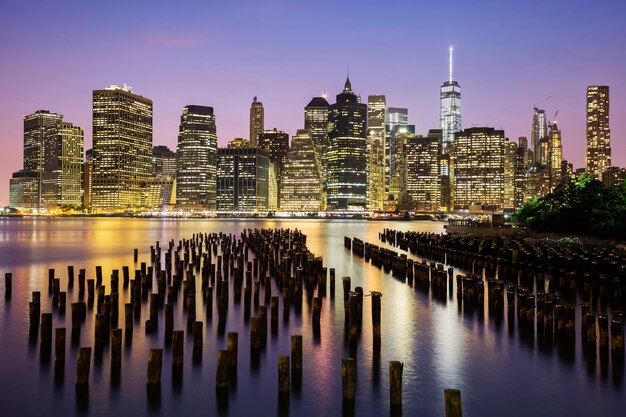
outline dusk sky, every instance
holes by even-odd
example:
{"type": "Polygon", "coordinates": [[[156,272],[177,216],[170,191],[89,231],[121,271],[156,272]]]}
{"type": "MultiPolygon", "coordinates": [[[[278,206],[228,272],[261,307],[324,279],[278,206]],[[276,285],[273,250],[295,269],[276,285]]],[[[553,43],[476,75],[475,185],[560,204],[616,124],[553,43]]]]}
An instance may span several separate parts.
{"type": "Polygon", "coordinates": [[[420,134],[439,125],[439,87],[448,75],[448,45],[455,45],[455,78],[462,87],[462,127],[487,126],[502,128],[510,139],[530,134],[533,105],[543,108],[550,119],[558,109],[558,123],[563,135],[564,157],[577,167],[584,167],[586,86],[596,84],[609,85],[613,165],[626,167],[626,4],[625,0],[567,1],[353,1],[210,1],[206,0],[168,1],[53,1],[3,0],[0,6],[0,206],[8,205],[10,173],[22,168],[23,116],[43,108],[57,113],[85,130],[85,149],[91,148],[91,112],[92,90],[127,82],[136,93],[154,100],[154,145],[166,145],[175,150],[181,108],[190,104],[214,106],[220,146],[236,137],[248,137],[249,106],[255,95],[265,106],[265,128],[276,127],[292,135],[303,126],[303,108],[312,97],[327,92],[331,103],[343,87],[348,65],[353,89],[366,103],[368,94],[386,94],[388,106],[409,108],[409,120],[420,134]]]}

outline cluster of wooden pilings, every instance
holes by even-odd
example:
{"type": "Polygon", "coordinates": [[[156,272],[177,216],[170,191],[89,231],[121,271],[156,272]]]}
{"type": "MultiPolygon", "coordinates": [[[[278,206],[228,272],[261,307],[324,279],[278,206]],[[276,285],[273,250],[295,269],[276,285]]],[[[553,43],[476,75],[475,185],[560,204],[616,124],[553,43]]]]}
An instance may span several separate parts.
{"type": "MultiPolygon", "coordinates": [[[[150,402],[160,399],[164,346],[172,349],[172,383],[182,385],[185,331],[193,335],[192,360],[197,361],[203,354],[204,329],[214,320],[213,311],[217,311],[218,333],[224,334],[228,318],[228,303],[243,304],[244,321],[250,325],[249,343],[253,368],[259,366],[260,352],[267,346],[268,320],[273,336],[277,331],[281,302],[284,323],[289,321],[291,310],[301,315],[304,296],[312,307],[310,311],[313,336],[319,340],[323,298],[335,296],[335,269],[324,266],[322,259],[312,254],[306,247],[306,236],[297,230],[281,229],[247,229],[239,236],[221,233],[196,234],[190,239],[168,242],[165,251],[158,242],[149,248],[150,262],[139,262],[139,249],[133,249],[134,273],[131,280],[131,268],[112,269],[107,288],[103,279],[103,267],[95,266],[95,278],[87,278],[87,269],[78,269],[78,295],[71,300],[71,342],[76,348],[76,391],[78,400],[88,398],[90,366],[93,356],[101,362],[105,346],[110,346],[111,383],[119,383],[122,372],[122,343],[132,347],[133,332],[142,327],[148,335],[162,328],[164,335],[163,346],[156,346],[148,350],[146,380],[150,402]],[[88,314],[93,314],[93,345],[81,346],[81,332],[85,331],[88,314]],[[182,307],[184,322],[175,327],[175,308],[182,307]],[[142,308],[148,306],[148,316],[141,320],[142,308]],[[197,302],[199,297],[202,301],[204,322],[197,302]]],[[[42,312],[41,291],[34,291],[29,306],[30,334],[31,342],[40,337],[42,359],[51,357],[53,334],[53,314],[65,315],[67,299],[74,291],[74,266],[67,266],[67,291],[61,291],[62,282],[54,268],[48,271],[48,291],[52,312],[42,312]]],[[[381,293],[375,292],[365,295],[361,287],[351,288],[351,277],[342,277],[346,330],[351,349],[355,349],[362,325],[363,297],[372,297],[372,331],[375,352],[379,352],[381,343],[381,293]]],[[[228,332],[226,347],[217,353],[215,386],[219,407],[228,397],[227,393],[236,383],[240,338],[237,332],[228,332]]],[[[291,335],[291,355],[279,355],[278,360],[278,386],[279,398],[283,407],[292,388],[300,390],[303,366],[302,335],[291,335]]],[[[390,379],[390,402],[392,410],[400,411],[402,402],[402,363],[393,360],[389,365],[390,379]]],[[[342,394],[346,405],[355,399],[356,384],[354,355],[342,362],[342,394]]],[[[55,351],[55,379],[63,378],[66,356],[66,328],[57,326],[54,333],[55,351]]],[[[5,298],[11,299],[13,281],[12,273],[5,273],[5,298]]],[[[369,252],[380,263],[386,262],[380,253],[369,252]]],[[[397,261],[391,268],[400,267],[397,261]]]]}
{"type": "MultiPolygon", "coordinates": [[[[459,308],[467,311],[488,309],[490,315],[499,320],[506,311],[510,327],[516,320],[523,339],[533,341],[536,335],[542,347],[551,347],[555,341],[561,352],[572,358],[577,332],[579,332],[584,353],[590,361],[595,363],[595,356],[599,351],[601,360],[610,354],[614,369],[623,370],[624,356],[624,320],[622,310],[626,301],[626,254],[604,247],[588,247],[513,238],[462,236],[400,231],[385,229],[379,236],[380,240],[423,259],[431,259],[431,263],[414,261],[413,266],[416,285],[425,290],[431,289],[433,296],[437,293],[445,293],[445,280],[441,265],[433,266],[437,262],[448,263],[448,293],[453,294],[453,266],[465,272],[456,276],[456,292],[459,308]],[[580,324],[576,326],[578,308],[580,324]],[[433,275],[435,269],[441,272],[433,275]],[[438,289],[441,284],[444,291],[438,289]]],[[[378,247],[398,262],[404,259],[401,254],[378,247]]]]}

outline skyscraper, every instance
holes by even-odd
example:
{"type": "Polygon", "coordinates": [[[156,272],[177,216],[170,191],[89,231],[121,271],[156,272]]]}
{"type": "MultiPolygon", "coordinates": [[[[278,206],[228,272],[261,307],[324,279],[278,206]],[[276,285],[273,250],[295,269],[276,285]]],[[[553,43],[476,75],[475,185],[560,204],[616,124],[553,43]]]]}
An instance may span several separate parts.
{"type": "Polygon", "coordinates": [[[555,121],[550,125],[549,134],[549,153],[548,162],[550,185],[550,191],[562,180],[562,170],[563,156],[562,149],[561,132],[558,128],[556,121],[555,121]]]}
{"type": "Polygon", "coordinates": [[[143,184],[151,176],[152,166],[152,149],[153,104],[151,100],[135,94],[129,86],[112,85],[105,90],[93,90],[93,150],[94,154],[92,204],[93,209],[108,211],[115,210],[134,209],[141,206],[143,184]]]}
{"type": "Polygon", "coordinates": [[[440,204],[441,196],[441,189],[438,166],[440,153],[440,144],[437,137],[413,137],[408,138],[405,145],[406,161],[406,189],[413,209],[430,211],[437,210],[440,204]]]}
{"type": "Polygon", "coordinates": [[[395,166],[395,158],[397,154],[397,133],[400,128],[408,126],[408,109],[404,108],[389,107],[387,110],[386,119],[386,133],[385,156],[385,175],[386,187],[385,192],[389,194],[390,188],[389,190],[391,179],[393,178],[395,166]]]}
{"type": "Polygon", "coordinates": [[[444,82],[440,89],[440,125],[443,134],[442,151],[443,154],[449,154],[449,149],[454,143],[455,133],[461,131],[461,92],[459,83],[453,80],[453,46],[449,47],[449,77],[448,81],[444,82]]]}
{"type": "Polygon", "coordinates": [[[218,153],[217,194],[217,211],[255,211],[268,209],[268,180],[270,168],[269,155],[266,151],[256,148],[219,148],[218,153]]]}
{"type": "Polygon", "coordinates": [[[321,186],[320,165],[311,132],[305,129],[299,129],[293,138],[284,169],[281,180],[280,205],[281,210],[294,211],[317,211],[321,209],[321,186]]]}
{"type": "Polygon", "coordinates": [[[503,169],[504,167],[503,182],[504,186],[503,191],[503,208],[507,209],[511,209],[515,208],[515,196],[516,174],[516,168],[518,144],[510,141],[507,137],[504,142],[503,155],[503,169]]]}
{"type": "Polygon", "coordinates": [[[587,89],[587,118],[586,151],[586,170],[600,180],[604,171],[611,166],[611,152],[610,137],[609,114],[609,86],[589,86],[587,89]]]}
{"type": "MultiPolygon", "coordinates": [[[[57,125],[63,120],[63,115],[49,112],[48,110],[39,110],[34,113],[23,117],[24,125],[23,171],[33,172],[36,177],[34,189],[32,186],[27,187],[29,193],[34,191],[35,195],[26,197],[28,201],[34,202],[36,208],[44,208],[45,204],[43,200],[43,187],[42,185],[45,162],[45,144],[52,144],[56,141],[57,131],[57,125]]],[[[23,174],[19,178],[25,178],[29,175],[23,174]]]]}
{"type": "Polygon", "coordinates": [[[326,205],[326,196],[327,163],[328,139],[328,128],[329,104],[325,97],[314,97],[307,105],[304,110],[304,129],[310,131],[311,133],[320,164],[322,187],[322,210],[326,205]]]}
{"type": "Polygon", "coordinates": [[[177,161],[176,184],[176,203],[178,207],[189,209],[203,209],[216,210],[216,202],[217,142],[215,116],[212,107],[194,105],[190,105],[183,108],[179,130],[178,142],[176,155],[177,161]]]}
{"type": "Polygon", "coordinates": [[[533,152],[533,160],[532,162],[538,165],[547,166],[548,162],[548,133],[547,120],[545,114],[545,110],[534,107],[533,112],[533,119],[531,129],[531,148],[533,152]]]}
{"type": "Polygon", "coordinates": [[[249,138],[252,148],[257,146],[258,135],[264,131],[264,108],[262,103],[258,101],[256,96],[255,96],[251,105],[250,110],[250,138],[249,138]]]}
{"type": "Polygon", "coordinates": [[[147,181],[144,193],[144,206],[155,209],[163,210],[175,202],[174,187],[177,169],[176,153],[169,149],[167,146],[161,145],[153,147],[153,172],[154,176],[147,181]]]}
{"type": "Polygon", "coordinates": [[[55,133],[45,139],[44,152],[44,159],[42,175],[42,198],[46,208],[56,208],[64,206],[82,207],[82,180],[83,158],[83,129],[68,122],[59,122],[56,126],[55,133]]]}
{"type": "Polygon", "coordinates": [[[504,131],[486,127],[468,128],[457,133],[455,139],[454,166],[454,204],[455,210],[499,210],[503,208],[504,190],[504,131]]]}
{"type": "Polygon", "coordinates": [[[260,132],[257,137],[258,139],[257,147],[268,152],[270,159],[271,166],[269,187],[269,200],[270,198],[269,208],[274,209],[278,208],[280,199],[281,180],[289,149],[289,135],[285,132],[275,129],[260,132]]]}
{"type": "Polygon", "coordinates": [[[367,142],[368,150],[369,186],[369,209],[380,211],[384,209],[384,204],[386,192],[385,165],[386,131],[386,99],[384,95],[370,95],[368,98],[367,142]]]}
{"type": "Polygon", "coordinates": [[[352,90],[350,81],[347,79],[342,93],[338,94],[336,98],[336,103],[330,106],[329,123],[329,148],[327,154],[328,163],[327,198],[327,208],[333,210],[366,209],[368,202],[367,149],[366,132],[367,106],[361,103],[359,98],[352,90]]]}

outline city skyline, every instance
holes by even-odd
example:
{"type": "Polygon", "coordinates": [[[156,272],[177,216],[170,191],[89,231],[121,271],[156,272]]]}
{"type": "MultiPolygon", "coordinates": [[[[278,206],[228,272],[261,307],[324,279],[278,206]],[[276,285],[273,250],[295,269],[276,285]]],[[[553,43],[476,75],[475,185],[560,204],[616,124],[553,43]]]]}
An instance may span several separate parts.
{"type": "Polygon", "coordinates": [[[154,101],[154,145],[165,145],[175,150],[180,112],[185,105],[195,104],[214,107],[220,148],[233,138],[249,136],[249,104],[255,95],[265,106],[265,129],[277,128],[293,136],[302,126],[302,109],[311,99],[325,91],[330,98],[340,92],[349,63],[351,80],[364,103],[368,95],[385,94],[388,106],[409,108],[409,121],[420,135],[439,126],[439,87],[448,77],[448,46],[455,45],[454,77],[463,88],[463,127],[488,126],[503,130],[512,141],[523,135],[529,137],[534,105],[545,110],[549,120],[559,110],[558,124],[562,132],[563,157],[579,168],[584,167],[585,149],[585,89],[591,85],[608,85],[611,89],[611,131],[612,165],[626,166],[626,123],[621,116],[626,110],[626,91],[621,75],[626,57],[622,47],[626,38],[619,21],[621,5],[616,2],[594,3],[595,13],[588,13],[589,2],[528,3],[503,6],[494,2],[424,6],[402,3],[358,8],[351,1],[337,5],[323,1],[316,6],[271,2],[260,6],[247,2],[212,7],[193,2],[191,10],[179,10],[173,5],[159,5],[143,10],[140,3],[126,6],[122,15],[114,7],[67,2],[65,8],[42,4],[34,15],[28,15],[28,4],[10,4],[3,15],[0,41],[4,76],[0,81],[4,93],[0,99],[0,135],[6,150],[0,158],[0,206],[8,204],[8,184],[11,173],[22,168],[23,117],[42,109],[63,115],[85,131],[85,149],[92,147],[91,92],[113,84],[130,83],[137,93],[154,101]],[[397,16],[401,9],[406,23],[380,41],[367,35],[366,20],[382,12],[397,16]],[[336,24],[347,11],[354,19],[350,33],[364,42],[350,43],[352,49],[322,41],[342,34],[336,24]],[[449,7],[457,8],[445,36],[427,35],[449,7]],[[367,58],[373,41],[390,57],[379,64],[367,58]],[[269,30],[257,21],[261,16],[285,21],[283,26],[269,30]],[[64,61],[59,51],[69,50],[83,57],[78,61],[64,61]],[[56,18],[67,15],[63,32],[52,25],[56,18]],[[489,28],[471,24],[478,18],[493,19],[489,28]],[[538,7],[543,11],[533,20],[525,19],[538,7]],[[398,65],[388,65],[393,56],[401,57],[398,65]],[[136,25],[134,17],[139,11],[146,13],[136,25]],[[588,19],[601,19],[601,25],[588,25],[588,19]],[[105,17],[114,17],[112,32],[105,17]],[[322,25],[326,33],[311,30],[322,25]],[[48,42],[38,42],[43,32],[48,42]],[[524,22],[524,26],[514,26],[512,22],[524,22]]]}

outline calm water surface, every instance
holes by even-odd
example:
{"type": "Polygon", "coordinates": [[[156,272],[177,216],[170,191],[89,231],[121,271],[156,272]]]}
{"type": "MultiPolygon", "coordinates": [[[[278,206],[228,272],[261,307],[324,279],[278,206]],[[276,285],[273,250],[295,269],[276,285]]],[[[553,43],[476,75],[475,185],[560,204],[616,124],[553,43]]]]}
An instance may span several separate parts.
{"type": "MultiPolygon", "coordinates": [[[[2,416],[93,415],[183,415],[277,416],[282,413],[294,416],[318,416],[341,415],[341,357],[348,357],[348,346],[344,336],[344,311],[340,277],[351,276],[353,285],[382,293],[382,345],[379,359],[373,355],[369,298],[365,299],[358,353],[356,416],[383,416],[389,414],[388,362],[395,359],[404,363],[403,416],[443,416],[443,388],[459,388],[462,394],[464,416],[622,416],[626,407],[626,395],[621,372],[582,359],[579,333],[574,361],[563,360],[555,350],[547,351],[520,339],[517,331],[509,332],[506,315],[501,323],[496,323],[487,315],[462,315],[453,296],[445,304],[417,291],[350,254],[343,246],[344,235],[380,245],[377,234],[387,227],[403,230],[443,232],[443,224],[434,222],[385,222],[302,220],[179,220],[95,218],[91,219],[0,219],[0,294],[4,294],[4,272],[13,272],[13,293],[10,301],[0,295],[0,408],[2,416]],[[131,271],[139,266],[133,263],[133,248],[139,248],[139,261],[149,261],[149,247],[159,240],[165,249],[170,239],[191,238],[194,233],[224,232],[238,234],[245,228],[298,228],[307,235],[307,248],[324,259],[325,266],[336,268],[337,299],[323,299],[320,340],[313,339],[308,303],[305,296],[301,315],[291,313],[288,324],[280,320],[276,333],[270,333],[258,367],[251,366],[248,322],[244,322],[243,307],[231,301],[224,335],[218,332],[216,309],[212,323],[205,320],[202,299],[198,294],[198,320],[205,321],[203,358],[200,364],[191,361],[192,337],[186,337],[182,386],[172,384],[171,348],[164,349],[161,397],[158,403],[148,402],[146,384],[147,349],[163,347],[163,324],[155,334],[144,334],[143,323],[149,312],[144,304],[140,322],[136,323],[132,344],[123,346],[120,385],[111,384],[109,353],[106,347],[101,360],[92,358],[88,403],[77,403],[74,384],[77,346],[70,345],[70,303],[78,300],[77,281],[73,292],[68,292],[68,312],[65,317],[54,314],[53,327],[68,327],[64,380],[55,380],[54,363],[40,360],[39,341],[29,343],[28,306],[32,291],[42,291],[42,312],[53,311],[47,288],[48,268],[56,268],[63,292],[67,287],[67,265],[87,269],[87,278],[95,278],[95,265],[101,265],[108,293],[110,271],[129,264],[131,271]],[[291,334],[303,334],[303,377],[301,393],[292,392],[287,413],[279,409],[277,390],[277,355],[289,354],[291,334]],[[226,332],[239,331],[239,363],[237,385],[228,396],[227,410],[216,403],[215,384],[217,350],[226,348],[226,332]]],[[[89,310],[81,335],[80,346],[93,346],[93,310],[89,310]]],[[[175,315],[175,329],[186,328],[179,294],[175,315]]],[[[120,285],[120,323],[123,328],[123,304],[131,297],[120,285]]]]}

